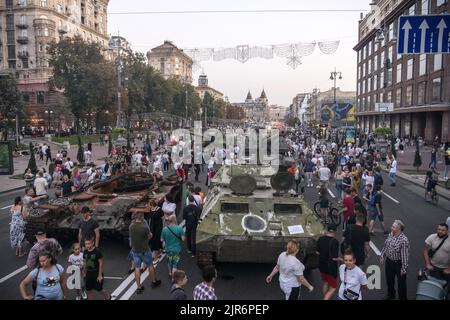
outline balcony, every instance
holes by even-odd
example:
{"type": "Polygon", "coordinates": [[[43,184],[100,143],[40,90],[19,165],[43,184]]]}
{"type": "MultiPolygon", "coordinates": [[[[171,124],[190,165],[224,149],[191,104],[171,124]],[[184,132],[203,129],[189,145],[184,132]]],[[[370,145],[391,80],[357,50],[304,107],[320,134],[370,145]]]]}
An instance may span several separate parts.
{"type": "Polygon", "coordinates": [[[65,34],[68,33],[68,27],[66,26],[59,26],[58,28],[58,32],[61,34],[65,34]]]}
{"type": "Polygon", "coordinates": [[[17,56],[21,59],[28,59],[29,55],[29,52],[26,50],[21,50],[23,51],[19,51],[17,54],[17,56]]]}
{"type": "Polygon", "coordinates": [[[28,36],[18,36],[17,38],[17,42],[21,44],[27,44],[29,40],[28,36]]]}
{"type": "Polygon", "coordinates": [[[26,22],[20,22],[15,25],[20,29],[27,29],[28,27],[28,23],[26,22]]]}

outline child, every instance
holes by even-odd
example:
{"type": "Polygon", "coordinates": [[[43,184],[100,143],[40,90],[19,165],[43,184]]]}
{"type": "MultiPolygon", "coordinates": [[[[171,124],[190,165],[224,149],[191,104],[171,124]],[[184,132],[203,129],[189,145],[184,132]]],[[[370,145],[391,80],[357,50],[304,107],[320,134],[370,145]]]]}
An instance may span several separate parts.
{"type": "Polygon", "coordinates": [[[186,284],[188,280],[186,275],[184,271],[180,270],[176,270],[173,274],[173,281],[174,283],[171,289],[170,296],[170,300],[187,300],[187,296],[184,289],[183,288],[186,284]]]}
{"type": "Polygon", "coordinates": [[[93,239],[85,239],[85,245],[84,258],[86,269],[85,286],[87,293],[87,300],[93,300],[93,290],[102,293],[105,300],[110,300],[111,296],[103,287],[104,273],[103,275],[104,265],[103,256],[101,252],[95,247],[93,239]]]}
{"type": "MultiPolygon", "coordinates": [[[[74,243],[71,248],[71,250],[72,254],[69,256],[68,261],[69,264],[77,267],[80,269],[80,273],[83,274],[84,272],[84,261],[83,254],[81,251],[81,247],[79,243],[74,243]]],[[[86,299],[87,297],[86,292],[85,294],[84,288],[80,289],[77,289],[77,295],[76,300],[86,299]]]]}

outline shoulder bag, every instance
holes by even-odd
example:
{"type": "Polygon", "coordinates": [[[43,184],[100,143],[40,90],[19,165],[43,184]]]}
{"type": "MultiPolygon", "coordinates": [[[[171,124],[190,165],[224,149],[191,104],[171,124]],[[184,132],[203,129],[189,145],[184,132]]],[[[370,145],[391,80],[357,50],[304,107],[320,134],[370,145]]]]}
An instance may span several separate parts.
{"type": "Polygon", "coordinates": [[[166,228],[177,238],[181,241],[182,241],[182,238],[178,236],[178,235],[174,233],[172,229],[169,227],[166,228]]]}
{"type": "Polygon", "coordinates": [[[347,275],[347,267],[345,267],[344,276],[344,290],[343,295],[346,300],[354,301],[359,299],[360,294],[361,290],[357,293],[349,289],[347,289],[347,281],[346,283],[347,275]]]}

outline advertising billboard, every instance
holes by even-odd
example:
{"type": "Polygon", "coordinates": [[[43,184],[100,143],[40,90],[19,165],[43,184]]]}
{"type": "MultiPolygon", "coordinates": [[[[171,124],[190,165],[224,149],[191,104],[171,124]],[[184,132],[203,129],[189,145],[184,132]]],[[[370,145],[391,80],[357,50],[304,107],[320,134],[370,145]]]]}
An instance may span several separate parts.
{"type": "Polygon", "coordinates": [[[356,110],[355,106],[351,103],[337,103],[335,104],[323,104],[321,111],[321,123],[330,123],[333,127],[348,126],[354,126],[356,121],[355,114],[356,110]]]}

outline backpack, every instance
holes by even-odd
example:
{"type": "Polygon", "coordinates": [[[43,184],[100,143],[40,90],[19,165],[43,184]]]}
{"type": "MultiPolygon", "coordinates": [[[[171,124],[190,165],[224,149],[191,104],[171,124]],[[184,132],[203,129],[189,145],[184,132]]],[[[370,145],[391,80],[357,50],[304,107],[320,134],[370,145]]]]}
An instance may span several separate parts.
{"type": "Polygon", "coordinates": [[[374,184],[377,185],[378,185],[382,186],[383,184],[383,179],[381,174],[379,173],[378,172],[375,176],[374,180],[374,184]]]}

